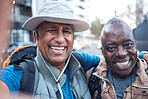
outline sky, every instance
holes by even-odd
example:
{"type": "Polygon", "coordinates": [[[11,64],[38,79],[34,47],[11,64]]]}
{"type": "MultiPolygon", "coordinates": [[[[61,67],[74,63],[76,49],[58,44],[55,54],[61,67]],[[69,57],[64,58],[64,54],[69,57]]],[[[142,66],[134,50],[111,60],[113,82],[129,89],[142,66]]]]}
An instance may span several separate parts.
{"type": "Polygon", "coordinates": [[[94,17],[98,16],[96,17],[103,19],[104,23],[105,22],[111,18],[115,15],[115,10],[117,14],[117,15],[121,13],[126,11],[127,9],[127,5],[130,4],[134,5],[135,4],[135,0],[90,0],[90,9],[89,7],[90,17],[89,15],[90,19],[92,19],[93,21],[94,17]]]}
{"type": "MultiPolygon", "coordinates": [[[[132,7],[133,13],[135,10],[135,8],[136,0],[88,0],[88,4],[87,4],[89,8],[86,11],[84,15],[88,18],[90,22],[91,22],[95,20],[96,16],[101,19],[101,22],[104,23],[105,23],[115,15],[115,10],[116,12],[116,14],[119,15],[122,13],[127,13],[127,5],[131,5],[132,7]]],[[[37,4],[39,4],[38,7],[32,7],[37,11],[42,4],[44,2],[49,0],[37,0],[39,3],[37,4]]],[[[128,24],[130,25],[131,24],[135,22],[135,20],[124,19],[123,21],[124,21],[128,24]]],[[[145,9],[148,9],[148,0],[143,0],[144,2],[145,9]]],[[[75,9],[73,10],[77,11],[79,10],[75,9]]],[[[144,13],[147,12],[148,12],[148,11],[144,11],[144,13]]],[[[36,0],[32,0],[35,2],[36,0]]],[[[77,2],[77,0],[74,1],[77,2]]],[[[37,3],[32,3],[35,4],[37,3]]]]}
{"type": "MultiPolygon", "coordinates": [[[[115,15],[115,10],[116,12],[116,14],[119,15],[122,13],[127,13],[127,5],[130,5],[132,8],[132,12],[136,11],[135,10],[136,0],[90,0],[89,4],[90,6],[89,10],[88,8],[89,13],[89,17],[90,21],[93,21],[94,20],[96,16],[101,19],[102,19],[102,23],[105,23],[115,15]]],[[[147,11],[148,13],[148,0],[143,0],[144,4],[144,13],[145,15],[147,11]]],[[[130,20],[127,18],[123,20],[125,21],[125,22],[129,24],[129,25],[134,23],[136,21],[134,20],[130,20]]]]}

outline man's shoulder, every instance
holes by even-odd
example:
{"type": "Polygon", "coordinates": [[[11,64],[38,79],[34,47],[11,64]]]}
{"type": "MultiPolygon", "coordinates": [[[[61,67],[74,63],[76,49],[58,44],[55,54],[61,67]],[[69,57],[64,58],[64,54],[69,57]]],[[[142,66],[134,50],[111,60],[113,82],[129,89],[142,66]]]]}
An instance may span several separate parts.
{"type": "Polygon", "coordinates": [[[146,69],[148,68],[148,64],[145,59],[143,59],[137,58],[137,61],[138,65],[145,67],[143,68],[146,69]]]}
{"type": "Polygon", "coordinates": [[[23,71],[21,70],[16,70],[13,65],[11,65],[9,66],[4,68],[0,70],[0,80],[1,80],[7,85],[11,92],[12,91],[16,91],[20,90],[18,89],[19,87],[17,86],[20,86],[20,83],[22,79],[23,73],[23,71]]]}
{"type": "Polygon", "coordinates": [[[36,55],[36,48],[38,47],[31,45],[29,46],[25,46],[18,48],[12,52],[12,53],[6,60],[3,64],[3,68],[13,64],[13,63],[17,63],[21,61],[25,56],[30,57],[35,57],[36,55]]]}
{"type": "MultiPolygon", "coordinates": [[[[11,74],[15,73],[17,71],[14,66],[15,65],[10,65],[10,66],[3,68],[0,70],[0,73],[4,73],[9,74],[7,73],[11,74]]],[[[20,71],[22,71],[21,69],[20,71]]]]}
{"type": "Polygon", "coordinates": [[[15,78],[20,77],[23,75],[23,71],[21,70],[16,70],[14,66],[12,65],[9,66],[4,68],[0,70],[0,74],[1,78],[5,78],[3,79],[7,78],[6,79],[13,78],[17,77],[15,78]]]}

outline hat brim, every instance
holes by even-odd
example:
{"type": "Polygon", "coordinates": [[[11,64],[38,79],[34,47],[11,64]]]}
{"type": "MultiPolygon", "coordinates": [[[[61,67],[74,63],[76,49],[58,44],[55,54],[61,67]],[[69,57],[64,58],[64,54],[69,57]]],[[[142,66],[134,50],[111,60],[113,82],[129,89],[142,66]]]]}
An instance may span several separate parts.
{"type": "Polygon", "coordinates": [[[25,29],[30,30],[32,31],[36,29],[37,26],[41,23],[45,21],[58,23],[71,24],[72,24],[74,28],[74,32],[81,32],[87,30],[89,28],[89,24],[87,22],[75,19],[69,19],[59,18],[51,17],[41,16],[37,16],[39,17],[34,17],[30,18],[24,23],[22,27],[25,29]]]}

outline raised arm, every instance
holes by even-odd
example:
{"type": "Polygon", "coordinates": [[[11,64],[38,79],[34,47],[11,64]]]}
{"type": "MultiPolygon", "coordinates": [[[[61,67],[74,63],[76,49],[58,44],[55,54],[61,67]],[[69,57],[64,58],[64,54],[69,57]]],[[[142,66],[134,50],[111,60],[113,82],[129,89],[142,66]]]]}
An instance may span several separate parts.
{"type": "Polygon", "coordinates": [[[142,59],[144,59],[147,63],[148,65],[148,51],[141,51],[139,54],[139,58],[142,59]]]}
{"type": "Polygon", "coordinates": [[[10,99],[10,92],[8,87],[1,79],[0,82],[0,95],[1,99],[10,99]]]}
{"type": "MultiPolygon", "coordinates": [[[[22,79],[23,73],[23,71],[21,70],[15,70],[13,65],[6,67],[0,70],[0,95],[1,93],[0,98],[1,99],[1,97],[2,96],[6,96],[10,97],[14,95],[17,96],[19,94],[20,88],[20,84],[22,79]]],[[[2,98],[2,99],[6,99],[8,98],[2,98]]],[[[11,99],[9,97],[8,99],[11,99]]]]}
{"type": "Polygon", "coordinates": [[[82,52],[77,52],[75,51],[73,52],[80,56],[80,58],[84,61],[86,68],[85,72],[86,71],[90,69],[90,68],[98,66],[98,65],[100,61],[100,57],[96,55],[90,55],[86,53],[82,52]]]}

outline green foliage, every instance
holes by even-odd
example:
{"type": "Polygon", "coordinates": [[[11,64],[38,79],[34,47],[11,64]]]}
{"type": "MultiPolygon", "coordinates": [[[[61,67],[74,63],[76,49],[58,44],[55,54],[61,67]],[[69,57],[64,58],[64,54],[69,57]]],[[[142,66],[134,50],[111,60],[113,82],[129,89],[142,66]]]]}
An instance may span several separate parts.
{"type": "Polygon", "coordinates": [[[103,28],[104,24],[102,24],[100,23],[100,19],[96,17],[96,20],[91,23],[91,28],[90,29],[92,34],[96,35],[96,37],[100,36],[102,28],[103,28]]]}

